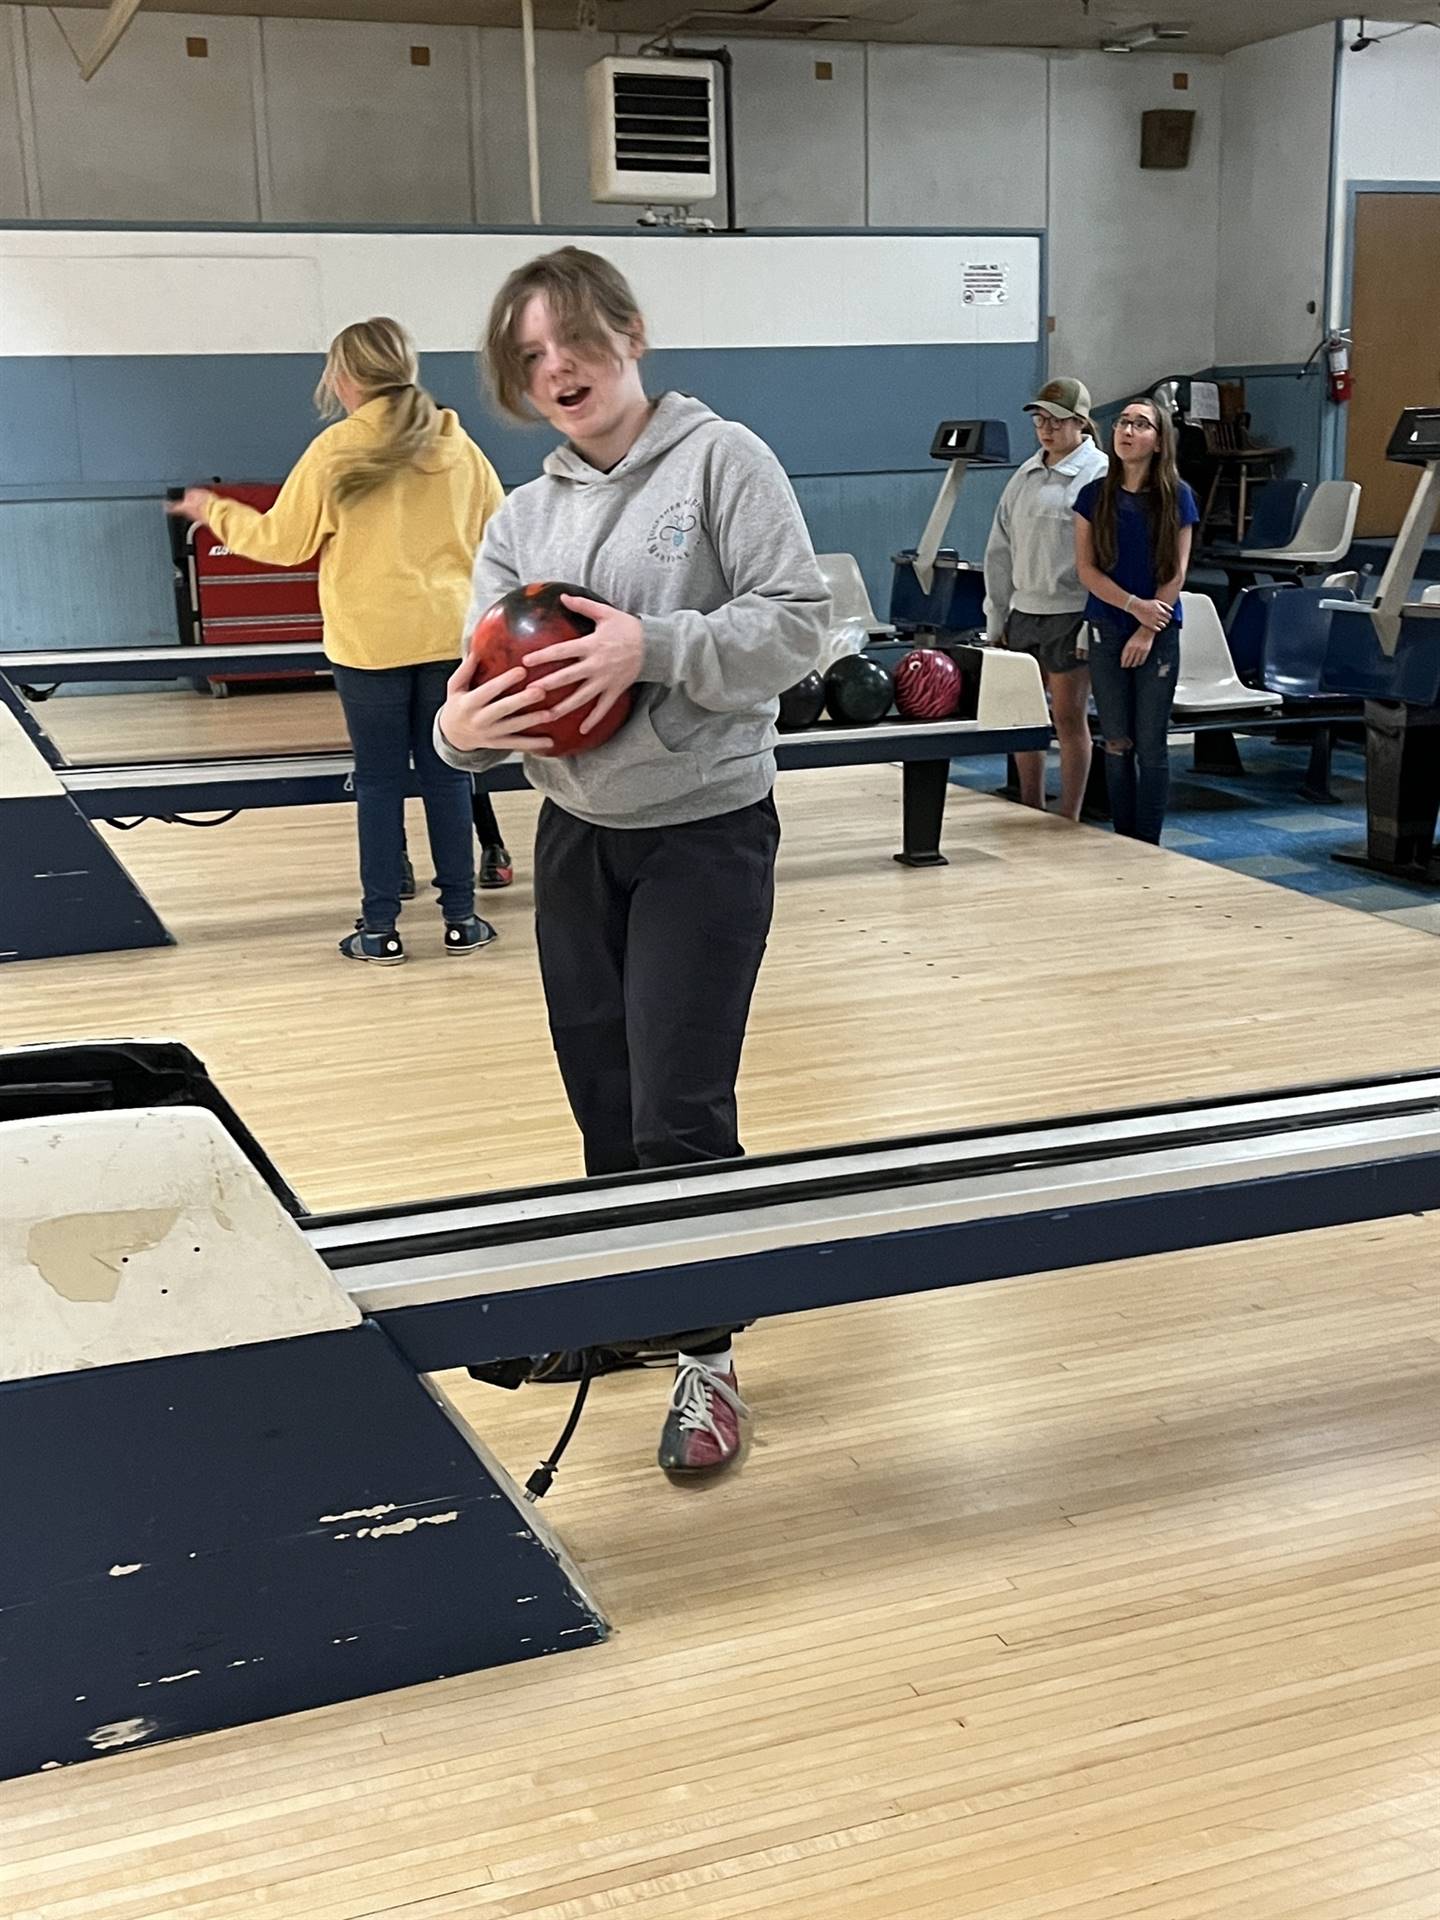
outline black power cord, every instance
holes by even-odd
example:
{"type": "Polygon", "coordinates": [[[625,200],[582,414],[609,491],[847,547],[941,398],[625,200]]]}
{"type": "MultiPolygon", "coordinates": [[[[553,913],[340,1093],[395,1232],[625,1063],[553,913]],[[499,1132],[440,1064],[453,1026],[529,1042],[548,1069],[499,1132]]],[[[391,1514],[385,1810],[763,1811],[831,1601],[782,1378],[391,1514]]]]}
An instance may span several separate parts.
{"type": "Polygon", "coordinates": [[[582,1352],[580,1377],[575,1398],[568,1418],[556,1444],[547,1458],[543,1459],[529,1477],[525,1485],[524,1498],[527,1503],[536,1503],[548,1493],[559,1469],[559,1463],[578,1425],[588,1394],[592,1378],[592,1353],[587,1349],[582,1352]]]}
{"type": "Polygon", "coordinates": [[[112,818],[106,820],[106,824],[120,831],[130,831],[153,819],[165,824],[176,824],[198,828],[208,828],[221,826],[236,818],[241,810],[236,807],[211,818],[203,819],[177,814],[147,814],[130,819],[112,818]]]}

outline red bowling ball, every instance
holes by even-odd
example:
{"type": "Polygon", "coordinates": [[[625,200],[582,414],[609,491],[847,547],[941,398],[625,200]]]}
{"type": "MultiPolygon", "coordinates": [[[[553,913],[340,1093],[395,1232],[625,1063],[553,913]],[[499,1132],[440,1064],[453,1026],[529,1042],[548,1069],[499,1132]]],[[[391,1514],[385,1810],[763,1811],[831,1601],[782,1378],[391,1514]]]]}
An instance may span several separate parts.
{"type": "MultiPolygon", "coordinates": [[[[469,653],[476,666],[475,684],[525,664],[525,657],[562,641],[594,631],[594,621],[564,606],[562,596],[594,599],[589,589],[561,582],[538,582],[511,590],[481,615],[469,639],[469,653]]],[[[535,729],[553,741],[553,757],[567,757],[595,748],[612,737],[630,715],[633,695],[627,689],[590,733],[582,733],[581,726],[593,707],[580,709],[535,729]]],[[[556,670],[557,662],[527,670],[526,684],[556,670]]],[[[564,699],[572,689],[557,689],[555,700],[564,699]]]]}
{"type": "Polygon", "coordinates": [[[960,703],[962,687],[961,671],[950,657],[936,649],[915,648],[905,654],[894,671],[896,708],[902,717],[920,720],[938,720],[954,715],[960,703]]]}

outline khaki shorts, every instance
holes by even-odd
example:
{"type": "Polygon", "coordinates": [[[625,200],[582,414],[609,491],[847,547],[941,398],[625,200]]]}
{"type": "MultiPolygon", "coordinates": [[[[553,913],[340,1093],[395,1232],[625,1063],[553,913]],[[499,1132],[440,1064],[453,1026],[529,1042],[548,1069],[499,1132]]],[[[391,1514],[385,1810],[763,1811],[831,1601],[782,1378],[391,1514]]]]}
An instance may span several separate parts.
{"type": "Polygon", "coordinates": [[[1012,610],[1004,635],[1009,650],[1031,654],[1046,672],[1061,674],[1074,671],[1086,665],[1086,633],[1083,615],[1079,613],[1032,614],[1012,610]]]}

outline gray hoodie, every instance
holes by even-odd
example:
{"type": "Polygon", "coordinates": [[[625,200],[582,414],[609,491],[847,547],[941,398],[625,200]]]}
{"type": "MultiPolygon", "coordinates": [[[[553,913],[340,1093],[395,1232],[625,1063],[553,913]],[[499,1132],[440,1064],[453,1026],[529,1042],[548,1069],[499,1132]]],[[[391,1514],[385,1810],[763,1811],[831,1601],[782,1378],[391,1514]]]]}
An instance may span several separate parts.
{"type": "MultiPolygon", "coordinates": [[[[571,582],[644,622],[644,650],[632,715],[608,742],[570,758],[526,757],[526,776],[539,791],[582,820],[601,827],[650,828],[710,817],[755,803],[773,786],[776,697],[820,663],[830,603],[793,490],[774,455],[757,436],[689,397],[667,392],[629,453],[608,474],[591,466],[567,443],[546,457],[542,477],[516,490],[487,525],[474,573],[466,632],[492,602],[517,585],[545,579],[571,582]]],[[[491,751],[462,752],[449,746],[436,724],[435,740],[442,758],[457,768],[482,773],[507,756],[491,751]]]]}

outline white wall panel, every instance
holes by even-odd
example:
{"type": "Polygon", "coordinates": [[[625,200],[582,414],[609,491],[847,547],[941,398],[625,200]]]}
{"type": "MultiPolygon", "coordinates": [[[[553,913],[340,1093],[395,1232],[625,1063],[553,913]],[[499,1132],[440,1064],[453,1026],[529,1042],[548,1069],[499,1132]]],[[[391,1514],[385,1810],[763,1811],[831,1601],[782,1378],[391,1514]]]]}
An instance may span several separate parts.
{"type": "Polygon", "coordinates": [[[874,46],[870,50],[869,123],[870,224],[1042,228],[1046,222],[1046,55],[929,46],[874,46]]]}
{"type": "Polygon", "coordinates": [[[1086,54],[1055,57],[1052,65],[1050,308],[1057,324],[1051,341],[1050,370],[1084,378],[1097,404],[1119,398],[1164,376],[1200,369],[1214,362],[1222,62],[1195,56],[1134,54],[1124,58],[1086,54]],[[1141,111],[1186,106],[1197,114],[1188,167],[1173,172],[1140,169],[1141,111]],[[1187,91],[1175,91],[1171,76],[1180,69],[1190,77],[1187,91]]]}
{"type": "Polygon", "coordinates": [[[1328,24],[1237,50],[1225,62],[1216,335],[1216,358],[1222,365],[1302,361],[1314,345],[1321,325],[1328,208],[1334,29],[1328,24]]]}
{"type": "Polygon", "coordinates": [[[737,40],[732,45],[739,224],[754,227],[863,227],[865,223],[865,50],[858,45],[805,41],[803,45],[737,40]],[[816,78],[816,65],[829,66],[831,78],[816,78]]]}
{"type": "Polygon", "coordinates": [[[78,49],[88,50],[100,28],[100,13],[70,9],[55,14],[38,6],[21,8],[27,44],[41,203],[36,211],[47,219],[252,221],[261,217],[256,185],[251,65],[256,28],[251,20],[141,11],[94,80],[84,84],[60,24],[78,49]],[[185,47],[190,37],[206,41],[206,58],[190,58],[185,47]]]}
{"type": "MultiPolygon", "coordinates": [[[[507,272],[534,252],[535,236],[466,234],[393,235],[0,232],[0,353],[75,354],[313,352],[357,314],[390,311],[409,324],[422,351],[470,350],[477,340],[488,304],[507,272]]],[[[668,347],[903,344],[1035,339],[1038,325],[1038,241],[1029,237],[876,236],[698,237],[618,235],[595,242],[632,281],[652,323],[655,344],[668,347]],[[1008,262],[1010,298],[1001,306],[969,307],[961,295],[964,267],[975,260],[1008,262]]]]}
{"type": "Polygon", "coordinates": [[[468,30],[464,28],[268,18],[262,24],[272,218],[281,221],[404,224],[467,224],[474,218],[471,174],[468,30]],[[415,44],[429,49],[430,65],[413,65],[410,50],[415,44]]]}
{"type": "MultiPolygon", "coordinates": [[[[1440,35],[1431,26],[1397,34],[1398,23],[1366,18],[1365,32],[1372,35],[1394,35],[1356,54],[1346,50],[1341,57],[1337,161],[1340,180],[1440,181],[1440,35]]],[[[1358,31],[1357,20],[1346,22],[1346,41],[1358,31]]]]}
{"type": "Polygon", "coordinates": [[[319,270],[301,247],[300,252],[209,255],[196,249],[167,254],[153,249],[93,255],[0,258],[0,351],[8,353],[143,355],[200,353],[229,354],[324,350],[328,337],[322,331],[319,270]],[[285,347],[275,346],[278,314],[285,347]]]}

